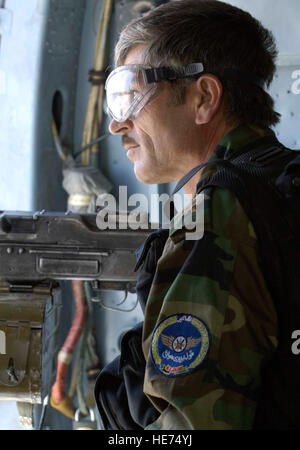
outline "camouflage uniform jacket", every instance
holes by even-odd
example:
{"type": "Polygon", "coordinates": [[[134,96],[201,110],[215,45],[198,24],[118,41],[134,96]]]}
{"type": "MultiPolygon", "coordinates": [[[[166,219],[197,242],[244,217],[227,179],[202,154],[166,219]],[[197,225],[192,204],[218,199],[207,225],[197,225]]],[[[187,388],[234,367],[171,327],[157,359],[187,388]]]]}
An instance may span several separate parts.
{"type": "MultiPolygon", "coordinates": [[[[146,369],[144,383],[144,392],[161,414],[147,429],[252,429],[257,402],[257,393],[261,383],[260,369],[264,359],[274,352],[277,342],[277,317],[274,305],[257,260],[257,241],[253,227],[234,194],[227,190],[213,187],[205,189],[204,231],[203,238],[196,240],[185,240],[185,230],[175,229],[174,222],[179,219],[177,213],[171,224],[170,234],[158,263],[147,301],[143,333],[143,350],[146,360],[146,369]]],[[[211,156],[210,160],[229,157],[243,151],[243,146],[264,136],[267,132],[250,126],[241,126],[227,133],[211,156]]],[[[212,165],[203,169],[200,180],[212,173],[212,165]]]]}

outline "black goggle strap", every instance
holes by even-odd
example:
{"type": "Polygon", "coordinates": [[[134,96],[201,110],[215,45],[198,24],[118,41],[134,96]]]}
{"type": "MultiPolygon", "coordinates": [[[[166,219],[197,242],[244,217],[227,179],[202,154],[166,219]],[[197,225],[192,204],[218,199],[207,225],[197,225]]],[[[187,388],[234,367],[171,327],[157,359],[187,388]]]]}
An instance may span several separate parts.
{"type": "Polygon", "coordinates": [[[182,68],[182,70],[175,69],[168,67],[163,67],[147,69],[143,69],[144,82],[148,84],[161,81],[169,81],[196,76],[201,74],[204,70],[202,63],[192,63],[182,68]]]}
{"type": "Polygon", "coordinates": [[[168,67],[153,68],[147,69],[143,69],[143,74],[144,80],[146,84],[163,81],[169,81],[199,76],[205,73],[211,73],[221,78],[228,78],[247,83],[253,84],[263,89],[264,89],[265,81],[252,74],[238,70],[234,69],[224,69],[219,72],[212,72],[204,71],[203,63],[193,63],[183,67],[182,71],[168,67]]]}

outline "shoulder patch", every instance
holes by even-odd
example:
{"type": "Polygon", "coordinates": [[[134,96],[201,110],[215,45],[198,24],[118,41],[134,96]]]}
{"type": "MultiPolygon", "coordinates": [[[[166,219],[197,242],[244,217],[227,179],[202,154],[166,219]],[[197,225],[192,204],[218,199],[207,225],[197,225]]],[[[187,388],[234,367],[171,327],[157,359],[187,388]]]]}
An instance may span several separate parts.
{"type": "Polygon", "coordinates": [[[169,377],[173,377],[190,373],[199,368],[204,361],[208,353],[210,345],[210,334],[207,325],[200,319],[195,316],[188,314],[176,314],[167,317],[160,322],[154,330],[151,343],[151,356],[154,364],[158,371],[164,375],[169,377]]]}

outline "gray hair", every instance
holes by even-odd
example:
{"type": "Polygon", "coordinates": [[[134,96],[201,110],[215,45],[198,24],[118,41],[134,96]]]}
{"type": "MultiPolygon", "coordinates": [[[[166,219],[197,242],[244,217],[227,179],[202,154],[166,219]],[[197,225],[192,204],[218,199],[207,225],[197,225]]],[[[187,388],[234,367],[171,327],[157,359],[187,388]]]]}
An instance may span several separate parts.
{"type": "MultiPolygon", "coordinates": [[[[203,63],[205,71],[215,74],[220,78],[223,86],[223,100],[226,116],[245,122],[264,127],[268,127],[279,122],[280,114],[274,111],[274,102],[267,92],[255,85],[222,76],[222,69],[230,69],[241,70],[262,80],[269,86],[275,73],[275,59],[278,53],[272,33],[263,27],[261,23],[245,11],[226,3],[215,0],[173,0],[150,11],[143,16],[133,20],[124,28],[119,37],[115,50],[115,66],[123,65],[130,50],[139,45],[145,45],[143,63],[153,66],[170,66],[174,68],[179,68],[190,63],[197,62],[203,63]]],[[[171,84],[178,102],[184,101],[184,88],[190,80],[180,80],[171,84]]]]}

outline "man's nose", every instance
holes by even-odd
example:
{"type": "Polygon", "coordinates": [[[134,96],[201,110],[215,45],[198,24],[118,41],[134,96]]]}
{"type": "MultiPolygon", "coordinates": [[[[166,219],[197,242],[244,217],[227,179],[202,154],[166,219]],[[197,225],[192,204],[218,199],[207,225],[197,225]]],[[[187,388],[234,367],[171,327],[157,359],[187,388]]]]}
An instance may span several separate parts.
{"type": "Polygon", "coordinates": [[[124,134],[131,130],[133,125],[131,120],[127,120],[122,122],[119,122],[114,119],[112,119],[109,126],[109,132],[112,134],[124,134]]]}

